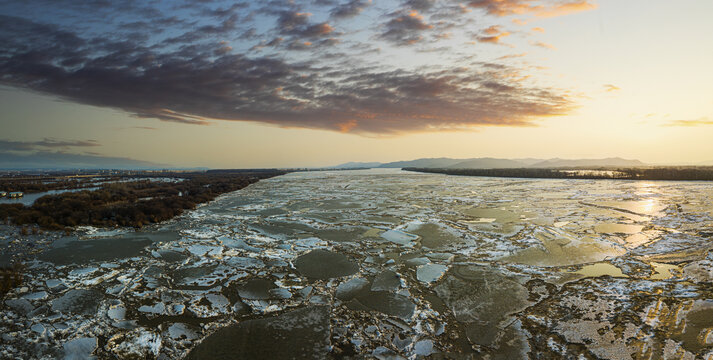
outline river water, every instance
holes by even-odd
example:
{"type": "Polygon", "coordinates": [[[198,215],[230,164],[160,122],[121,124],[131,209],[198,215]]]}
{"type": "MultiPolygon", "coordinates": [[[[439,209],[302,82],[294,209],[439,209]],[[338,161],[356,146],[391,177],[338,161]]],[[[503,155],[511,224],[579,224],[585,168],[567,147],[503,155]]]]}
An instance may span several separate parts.
{"type": "Polygon", "coordinates": [[[249,358],[317,358],[364,355],[381,358],[459,357],[520,358],[705,358],[713,354],[713,255],[709,255],[713,242],[713,185],[702,182],[650,182],[603,180],[547,180],[464,177],[377,170],[293,173],[262,181],[218,199],[165,224],[139,232],[85,228],[45,249],[29,264],[26,284],[6,296],[0,328],[3,334],[2,355],[30,358],[72,356],[216,359],[249,358]]]}

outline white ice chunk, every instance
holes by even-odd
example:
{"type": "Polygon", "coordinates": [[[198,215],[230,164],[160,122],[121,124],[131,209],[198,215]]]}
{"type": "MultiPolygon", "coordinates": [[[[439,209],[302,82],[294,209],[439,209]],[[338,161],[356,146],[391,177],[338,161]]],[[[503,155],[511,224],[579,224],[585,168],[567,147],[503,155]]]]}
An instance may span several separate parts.
{"type": "Polygon", "coordinates": [[[439,264],[427,264],[417,267],[417,279],[422,282],[427,283],[431,283],[436,281],[442,277],[444,273],[448,270],[448,266],[439,264]]]}
{"type": "Polygon", "coordinates": [[[117,306],[110,308],[107,312],[107,316],[113,320],[116,321],[125,320],[126,308],[122,306],[117,306]]]}
{"type": "Polygon", "coordinates": [[[423,340],[416,342],[414,345],[414,350],[413,350],[415,355],[426,356],[430,355],[433,351],[433,342],[430,340],[423,340]]]}
{"type": "Polygon", "coordinates": [[[389,241],[402,245],[410,245],[414,241],[418,239],[417,235],[412,234],[399,230],[389,230],[381,234],[381,237],[389,241]]]}
{"type": "Polygon", "coordinates": [[[168,332],[170,337],[175,340],[185,339],[190,340],[194,340],[198,338],[198,336],[195,331],[192,330],[188,325],[181,323],[174,323],[169,327],[168,332]]]}
{"type": "Polygon", "coordinates": [[[208,256],[214,256],[212,257],[219,256],[222,252],[222,247],[209,245],[198,244],[196,245],[192,245],[188,247],[188,251],[193,254],[199,257],[208,256]]]}
{"type": "Polygon", "coordinates": [[[41,291],[37,292],[33,292],[22,297],[25,299],[32,300],[41,300],[46,299],[48,295],[47,294],[45,291],[41,291]]]}
{"type": "Polygon", "coordinates": [[[88,268],[83,268],[77,269],[70,271],[69,276],[78,277],[84,276],[95,272],[99,269],[95,267],[86,267],[88,268]]]}
{"type": "Polygon", "coordinates": [[[90,354],[97,348],[97,338],[78,338],[68,342],[63,345],[64,355],[64,360],[79,360],[94,359],[96,358],[90,354]]]}
{"type": "Polygon", "coordinates": [[[225,296],[218,294],[206,294],[206,299],[210,302],[213,307],[218,308],[226,308],[230,303],[230,302],[225,296]]]}
{"type": "Polygon", "coordinates": [[[41,335],[45,333],[46,329],[42,324],[36,324],[31,327],[31,330],[41,335]]]}
{"type": "Polygon", "coordinates": [[[141,312],[153,314],[163,314],[165,311],[165,304],[161,302],[159,302],[152,306],[144,305],[140,307],[139,307],[138,311],[141,312]]]}
{"type": "Polygon", "coordinates": [[[125,337],[126,341],[122,342],[112,350],[123,358],[144,358],[157,357],[160,352],[162,344],[161,338],[159,335],[142,329],[130,334],[125,337]]]}

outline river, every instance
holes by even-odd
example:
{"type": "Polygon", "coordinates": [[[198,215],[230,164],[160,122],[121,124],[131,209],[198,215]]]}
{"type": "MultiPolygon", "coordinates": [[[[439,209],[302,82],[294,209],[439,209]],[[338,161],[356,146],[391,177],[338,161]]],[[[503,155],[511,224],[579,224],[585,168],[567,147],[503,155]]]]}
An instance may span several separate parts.
{"type": "Polygon", "coordinates": [[[46,356],[149,357],[211,359],[353,356],[358,354],[382,358],[415,358],[439,354],[453,357],[486,356],[494,359],[580,357],[614,358],[709,357],[713,350],[713,256],[709,255],[713,230],[713,186],[704,182],[651,182],[604,180],[549,180],[466,177],[375,169],[371,170],[293,173],[265,180],[219,198],[162,225],[138,232],[85,228],[45,249],[29,267],[26,284],[7,295],[1,327],[6,354],[27,358],[46,356]]]}

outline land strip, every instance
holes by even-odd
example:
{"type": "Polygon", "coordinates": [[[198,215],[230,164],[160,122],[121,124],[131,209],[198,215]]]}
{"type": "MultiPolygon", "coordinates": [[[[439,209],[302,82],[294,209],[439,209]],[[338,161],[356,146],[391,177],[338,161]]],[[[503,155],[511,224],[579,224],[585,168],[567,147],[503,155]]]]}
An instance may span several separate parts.
{"type": "Polygon", "coordinates": [[[680,181],[713,181],[713,167],[662,167],[640,168],[591,168],[559,169],[524,168],[494,169],[455,169],[433,168],[419,168],[407,167],[402,169],[406,171],[429,173],[437,173],[450,175],[492,177],[525,178],[554,179],[605,179],[628,180],[657,180],[680,181]]]}

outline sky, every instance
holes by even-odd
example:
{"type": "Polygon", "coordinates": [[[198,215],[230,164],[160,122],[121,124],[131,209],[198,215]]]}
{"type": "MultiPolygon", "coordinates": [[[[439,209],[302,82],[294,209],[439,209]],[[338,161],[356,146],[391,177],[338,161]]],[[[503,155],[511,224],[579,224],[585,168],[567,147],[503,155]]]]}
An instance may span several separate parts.
{"type": "Polygon", "coordinates": [[[573,158],[625,157],[655,164],[713,164],[713,43],[709,37],[713,32],[713,2],[706,0],[440,0],[144,1],[0,0],[0,167],[51,162],[73,164],[121,163],[130,166],[245,168],[328,166],[351,161],[398,161],[424,157],[573,158]]]}

